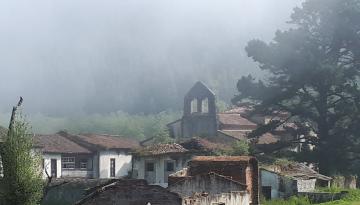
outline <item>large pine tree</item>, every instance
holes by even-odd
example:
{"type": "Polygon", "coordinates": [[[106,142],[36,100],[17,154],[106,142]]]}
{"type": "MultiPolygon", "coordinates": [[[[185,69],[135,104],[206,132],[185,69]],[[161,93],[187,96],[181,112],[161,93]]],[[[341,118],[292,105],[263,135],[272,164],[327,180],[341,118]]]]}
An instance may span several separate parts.
{"type": "Polygon", "coordinates": [[[249,56],[267,73],[267,77],[261,81],[257,81],[251,76],[244,77],[239,80],[237,86],[239,93],[233,100],[234,104],[246,101],[251,101],[258,105],[256,110],[264,112],[271,112],[275,110],[285,111],[291,114],[291,120],[296,121],[316,133],[317,137],[305,137],[306,143],[314,144],[316,148],[311,154],[313,162],[318,162],[322,171],[329,174],[337,172],[359,172],[354,170],[352,164],[358,158],[359,131],[355,127],[359,127],[360,99],[359,79],[360,75],[360,0],[306,0],[300,8],[295,8],[290,20],[291,28],[285,31],[277,31],[274,39],[269,44],[259,40],[253,40],[248,43],[246,50],[249,56]]]}

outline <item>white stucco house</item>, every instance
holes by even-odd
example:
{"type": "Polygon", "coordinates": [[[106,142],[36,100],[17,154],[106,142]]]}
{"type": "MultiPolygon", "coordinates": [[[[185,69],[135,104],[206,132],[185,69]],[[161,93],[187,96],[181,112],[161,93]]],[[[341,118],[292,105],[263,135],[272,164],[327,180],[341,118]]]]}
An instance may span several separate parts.
{"type": "Polygon", "coordinates": [[[191,159],[192,156],[190,151],[186,149],[180,144],[172,143],[174,144],[157,144],[148,146],[138,150],[134,154],[132,174],[132,177],[136,179],[144,179],[150,184],[161,185],[159,186],[168,187],[168,176],[171,174],[183,169],[183,168],[187,166],[187,162],[191,159]]]}
{"type": "Polygon", "coordinates": [[[130,154],[131,150],[137,149],[139,147],[139,143],[135,140],[116,136],[91,134],[73,135],[63,132],[51,135],[35,135],[34,139],[36,148],[41,152],[43,159],[44,178],[48,174],[56,178],[63,178],[67,177],[78,178],[119,178],[127,176],[131,170],[132,166],[132,155],[130,154]]]}

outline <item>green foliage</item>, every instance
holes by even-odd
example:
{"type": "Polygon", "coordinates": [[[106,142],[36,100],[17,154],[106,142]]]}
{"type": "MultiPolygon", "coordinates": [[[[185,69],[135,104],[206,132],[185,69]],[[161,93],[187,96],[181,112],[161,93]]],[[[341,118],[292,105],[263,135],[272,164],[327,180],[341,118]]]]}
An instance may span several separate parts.
{"type": "Polygon", "coordinates": [[[229,106],[225,101],[217,99],[216,102],[216,106],[217,112],[223,112],[227,110],[228,110],[229,106]]]}
{"type": "Polygon", "coordinates": [[[236,141],[231,148],[232,149],[226,150],[221,150],[216,154],[219,155],[227,155],[234,156],[249,155],[250,153],[250,146],[248,142],[244,140],[238,140],[240,141],[236,141]]]}
{"type": "MultiPolygon", "coordinates": [[[[291,17],[292,28],[286,31],[277,31],[273,41],[268,43],[258,40],[251,41],[246,48],[248,55],[259,64],[260,68],[270,74],[268,78],[261,80],[256,80],[252,76],[242,77],[238,82],[237,86],[239,93],[233,100],[234,104],[251,101],[256,105],[256,111],[267,114],[279,110],[289,113],[293,122],[300,128],[296,134],[304,136],[304,144],[315,145],[316,149],[303,160],[312,161],[318,163],[321,171],[328,174],[337,173],[360,173],[360,167],[353,160],[359,160],[360,136],[359,130],[360,122],[360,88],[358,82],[360,78],[360,37],[358,32],[360,28],[360,5],[358,0],[306,0],[301,8],[296,8],[291,17]],[[316,133],[316,137],[310,133],[316,133]]],[[[281,122],[273,122],[253,133],[255,137],[278,126],[281,122]]]]}
{"type": "Polygon", "coordinates": [[[35,133],[43,134],[55,133],[61,130],[65,130],[71,133],[105,133],[134,138],[141,140],[155,136],[162,136],[163,138],[166,128],[166,124],[177,119],[181,116],[180,112],[165,111],[157,114],[147,115],[142,114],[134,115],[122,112],[111,113],[107,114],[96,114],[73,117],[54,117],[38,114],[29,116],[29,121],[31,121],[32,129],[35,133]]]}
{"type": "MultiPolygon", "coordinates": [[[[329,202],[317,204],[320,205],[360,205],[360,190],[356,189],[358,190],[348,190],[347,189],[348,193],[343,199],[329,202]]],[[[294,196],[287,199],[276,199],[268,201],[263,200],[262,203],[264,205],[309,205],[311,204],[308,198],[304,197],[298,197],[294,196]]],[[[341,190],[336,189],[340,192],[341,190]]]]}
{"type": "Polygon", "coordinates": [[[298,197],[294,196],[287,199],[276,199],[268,201],[264,201],[260,204],[267,205],[309,205],[311,204],[308,198],[306,197],[298,197]]]}
{"type": "Polygon", "coordinates": [[[39,200],[41,199],[43,188],[42,174],[39,168],[41,166],[40,161],[40,157],[32,150],[33,146],[32,137],[28,129],[28,125],[23,118],[17,118],[14,123],[13,129],[8,134],[5,138],[5,141],[1,149],[1,153],[3,166],[3,172],[4,176],[2,181],[4,190],[3,196],[1,196],[2,202],[1,204],[10,205],[33,205],[38,204],[39,200]]]}

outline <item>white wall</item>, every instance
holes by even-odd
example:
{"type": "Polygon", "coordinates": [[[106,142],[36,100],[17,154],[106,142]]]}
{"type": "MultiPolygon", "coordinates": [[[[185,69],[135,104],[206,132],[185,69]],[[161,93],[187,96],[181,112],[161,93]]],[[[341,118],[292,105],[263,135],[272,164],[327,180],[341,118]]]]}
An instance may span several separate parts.
{"type": "MultiPolygon", "coordinates": [[[[99,154],[99,178],[110,178],[110,159],[113,158],[115,159],[115,177],[117,178],[121,177],[129,175],[128,174],[130,170],[131,172],[132,162],[132,155],[128,154],[124,152],[112,151],[100,151],[99,154]]],[[[96,163],[94,163],[95,167],[96,163]]]]}
{"type": "Polygon", "coordinates": [[[137,158],[134,162],[134,171],[136,175],[132,177],[139,179],[145,179],[145,161],[152,161],[155,163],[156,177],[156,185],[160,185],[161,186],[166,187],[168,186],[167,182],[166,184],[164,179],[165,171],[165,162],[169,160],[171,160],[175,161],[175,168],[174,166],[175,171],[173,172],[176,172],[186,167],[188,158],[187,157],[183,158],[180,157],[176,160],[172,159],[169,155],[161,155],[157,156],[150,156],[137,158]]]}
{"type": "Polygon", "coordinates": [[[310,192],[315,191],[316,179],[309,179],[307,180],[297,180],[297,184],[298,192],[310,192]]]}
{"type": "Polygon", "coordinates": [[[43,177],[46,178],[47,178],[47,176],[45,172],[45,168],[50,176],[51,174],[51,159],[56,159],[57,163],[57,178],[60,178],[61,176],[61,155],[59,154],[43,154],[42,156],[44,160],[44,164],[43,177]]]}

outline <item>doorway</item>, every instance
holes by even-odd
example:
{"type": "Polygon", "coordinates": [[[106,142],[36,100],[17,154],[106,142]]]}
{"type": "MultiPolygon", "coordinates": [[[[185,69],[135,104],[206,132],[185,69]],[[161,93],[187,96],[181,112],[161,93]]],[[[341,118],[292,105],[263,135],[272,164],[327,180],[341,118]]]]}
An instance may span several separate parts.
{"type": "Polygon", "coordinates": [[[57,159],[51,159],[51,176],[55,178],[57,178],[57,159]]]}
{"type": "Polygon", "coordinates": [[[145,164],[145,177],[146,181],[150,184],[152,184],[156,183],[156,174],[155,163],[152,161],[146,161],[145,164]]]}

